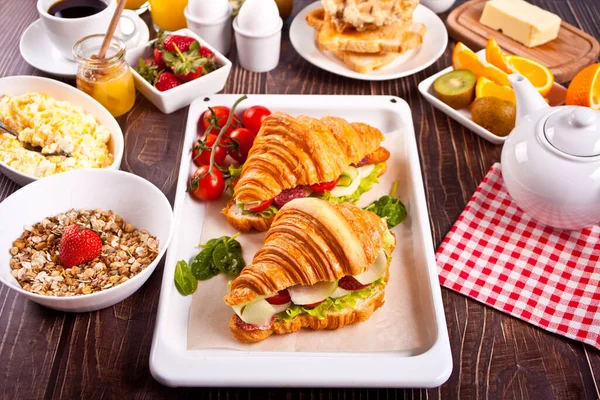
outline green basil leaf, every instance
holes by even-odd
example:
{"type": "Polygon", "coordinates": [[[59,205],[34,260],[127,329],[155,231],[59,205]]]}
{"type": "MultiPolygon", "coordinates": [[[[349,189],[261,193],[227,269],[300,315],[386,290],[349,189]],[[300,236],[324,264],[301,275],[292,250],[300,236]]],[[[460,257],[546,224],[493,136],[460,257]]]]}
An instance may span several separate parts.
{"type": "Polygon", "coordinates": [[[207,280],[217,275],[219,271],[213,263],[213,257],[214,247],[205,247],[193,260],[191,266],[191,271],[197,280],[207,280]]]}
{"type": "Polygon", "coordinates": [[[177,289],[182,295],[186,296],[194,293],[197,288],[198,283],[196,279],[192,273],[190,268],[188,264],[183,260],[177,262],[175,270],[174,278],[174,282],[177,289]]]}
{"type": "Polygon", "coordinates": [[[213,262],[218,269],[220,271],[228,275],[239,274],[245,265],[245,262],[242,256],[241,244],[234,239],[228,239],[216,245],[212,256],[213,262]]]}

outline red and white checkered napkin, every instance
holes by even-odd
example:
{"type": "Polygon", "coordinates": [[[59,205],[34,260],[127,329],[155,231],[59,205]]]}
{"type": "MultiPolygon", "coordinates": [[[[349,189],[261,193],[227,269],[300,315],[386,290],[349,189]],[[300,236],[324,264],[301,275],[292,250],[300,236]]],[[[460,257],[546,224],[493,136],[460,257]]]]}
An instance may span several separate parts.
{"type": "Polygon", "coordinates": [[[440,284],[544,329],[600,348],[600,226],[577,231],[567,231],[554,229],[536,222],[517,207],[508,194],[501,175],[501,166],[497,162],[491,169],[438,249],[437,256],[440,284]]]}

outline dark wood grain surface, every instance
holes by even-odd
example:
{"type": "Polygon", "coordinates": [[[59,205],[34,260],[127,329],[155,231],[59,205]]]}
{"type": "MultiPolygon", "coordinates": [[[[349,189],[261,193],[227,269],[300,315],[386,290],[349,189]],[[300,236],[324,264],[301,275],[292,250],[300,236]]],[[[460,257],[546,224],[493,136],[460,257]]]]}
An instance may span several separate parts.
{"type": "MultiPolygon", "coordinates": [[[[151,378],[148,363],[162,272],[161,265],[144,286],[132,296],[114,307],[88,314],[69,314],[48,310],[0,285],[0,399],[105,398],[140,399],[176,397],[219,399],[340,399],[454,398],[467,399],[523,398],[542,399],[600,399],[600,352],[590,347],[541,330],[446,289],[442,291],[453,355],[454,370],[448,382],[439,388],[427,390],[259,389],[173,389],[162,386],[151,378]]],[[[362,82],[339,77],[314,67],[296,54],[288,39],[289,22],[284,28],[281,63],[276,70],[262,75],[241,70],[233,54],[234,67],[224,93],[397,95],[407,100],[412,109],[425,185],[434,242],[441,241],[492,164],[499,160],[501,148],[483,140],[436,110],[422,99],[416,85],[426,77],[449,65],[452,41],[443,57],[426,70],[412,76],[387,82],[362,82]]],[[[121,168],[147,178],[166,193],[171,202],[174,198],[177,170],[187,113],[186,109],[167,115],[162,114],[139,94],[134,109],[119,121],[125,133],[126,152],[121,168]]],[[[18,46],[20,35],[37,17],[35,0],[0,0],[0,77],[15,75],[46,75],[25,64],[19,53],[18,46]]],[[[596,0],[532,0],[532,2],[558,14],[566,21],[600,39],[600,3],[596,0]]],[[[11,182],[0,176],[0,201],[18,188],[11,182]]],[[[296,13],[311,0],[296,0],[296,13]]]]}

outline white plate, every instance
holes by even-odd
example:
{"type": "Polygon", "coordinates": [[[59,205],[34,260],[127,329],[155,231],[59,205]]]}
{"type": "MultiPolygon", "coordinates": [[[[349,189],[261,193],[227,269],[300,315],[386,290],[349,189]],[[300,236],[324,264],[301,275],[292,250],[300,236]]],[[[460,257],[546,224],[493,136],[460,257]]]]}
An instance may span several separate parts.
{"type": "MultiPolygon", "coordinates": [[[[497,144],[502,144],[507,140],[508,136],[504,137],[498,136],[477,124],[471,119],[471,112],[467,109],[456,110],[446,104],[437,98],[433,89],[433,84],[437,78],[453,70],[452,66],[449,67],[422,81],[418,86],[420,92],[426,100],[430,102],[433,106],[478,135],[492,143],[497,144]]],[[[555,82],[552,90],[547,97],[552,106],[560,105],[564,103],[567,88],[555,82]]],[[[485,60],[485,49],[476,53],[480,59],[485,60]]]]}
{"type": "MultiPolygon", "coordinates": [[[[67,78],[75,78],[77,71],[77,63],[62,56],[59,52],[53,45],[46,34],[42,21],[38,19],[29,26],[21,36],[19,47],[21,55],[26,62],[33,67],[41,71],[57,76],[67,78]]],[[[121,23],[121,29],[126,33],[131,32],[134,24],[140,31],[135,34],[135,38],[126,42],[128,49],[149,41],[149,29],[145,22],[132,10],[124,10],[121,23]]],[[[124,40],[128,37],[122,37],[124,40]]]]}
{"type": "MultiPolygon", "coordinates": [[[[165,264],[159,305],[150,358],[150,370],[156,379],[169,386],[221,386],[262,387],[268,386],[343,387],[433,387],[441,385],[451,375],[452,361],[421,173],[410,108],[404,100],[388,96],[373,96],[365,103],[365,96],[338,96],[252,95],[240,105],[240,109],[260,104],[270,109],[297,115],[323,116],[334,115],[353,121],[365,122],[393,135],[401,135],[403,146],[389,148],[393,157],[400,157],[403,167],[388,171],[402,181],[403,199],[407,207],[409,217],[400,228],[412,245],[406,247],[413,262],[403,263],[395,257],[391,268],[411,268],[414,278],[413,287],[418,296],[415,302],[427,340],[424,348],[407,351],[379,352],[311,352],[243,351],[223,348],[203,349],[187,349],[188,323],[192,296],[180,296],[174,285],[173,278],[176,261],[187,257],[199,242],[203,229],[206,205],[195,200],[185,191],[190,174],[195,168],[188,155],[190,147],[197,138],[196,126],[199,116],[209,106],[224,105],[231,106],[240,95],[212,95],[195,100],[190,106],[180,168],[174,211],[175,215],[175,231],[165,264]],[[286,368],[272,368],[284,364],[286,368]]],[[[336,332],[331,332],[331,339],[335,340],[336,332]]],[[[401,302],[389,306],[402,307],[401,302]]],[[[223,302],[219,296],[214,302],[223,302]]],[[[223,217],[222,224],[227,224],[223,217]]]]}
{"type": "Polygon", "coordinates": [[[435,62],[445,51],[448,41],[448,35],[444,23],[434,12],[419,4],[413,14],[414,22],[426,24],[427,31],[421,46],[400,56],[392,63],[380,69],[367,74],[363,74],[352,70],[328,51],[320,51],[315,45],[315,30],[307,24],[305,18],[310,11],[322,7],[321,2],[315,2],[302,10],[294,19],[290,28],[290,40],[296,51],[305,59],[314,65],[335,74],[355,79],[372,81],[389,80],[411,75],[426,68],[435,62]]]}

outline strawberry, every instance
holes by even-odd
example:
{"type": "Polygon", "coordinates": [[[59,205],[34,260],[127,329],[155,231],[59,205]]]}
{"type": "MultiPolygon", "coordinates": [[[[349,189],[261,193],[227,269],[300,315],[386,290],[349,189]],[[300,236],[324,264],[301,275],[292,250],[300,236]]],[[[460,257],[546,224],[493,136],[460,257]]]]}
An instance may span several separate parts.
{"type": "Polygon", "coordinates": [[[166,66],[163,55],[164,55],[163,50],[162,50],[158,48],[154,48],[153,51],[153,58],[155,63],[159,70],[163,70],[167,67],[166,66]]]}
{"type": "Polygon", "coordinates": [[[162,72],[157,78],[154,86],[160,91],[165,91],[181,85],[181,83],[173,73],[167,72],[162,72]]]}
{"type": "Polygon", "coordinates": [[[59,249],[60,263],[65,267],[70,267],[83,264],[94,259],[100,254],[103,244],[101,238],[97,232],[89,228],[79,225],[70,225],[64,229],[60,242],[59,249]]]}
{"type": "Polygon", "coordinates": [[[185,36],[177,35],[169,35],[163,39],[163,46],[166,51],[173,52],[177,52],[176,48],[178,48],[180,52],[185,52],[189,51],[191,46],[195,43],[199,46],[199,43],[193,38],[185,36]]]}
{"type": "Polygon", "coordinates": [[[172,52],[165,53],[165,60],[168,66],[171,68],[178,79],[184,82],[188,82],[201,76],[204,72],[204,67],[208,60],[198,55],[199,45],[197,42],[190,46],[188,51],[182,53],[177,44],[173,44],[176,53],[170,53],[172,52]]]}
{"type": "Polygon", "coordinates": [[[155,60],[151,58],[145,59],[140,59],[139,64],[135,69],[142,77],[152,85],[154,85],[157,77],[160,72],[155,60]]]}
{"type": "Polygon", "coordinates": [[[199,51],[200,56],[206,58],[210,58],[214,57],[214,53],[209,49],[205,47],[201,47],[199,51]]]}

